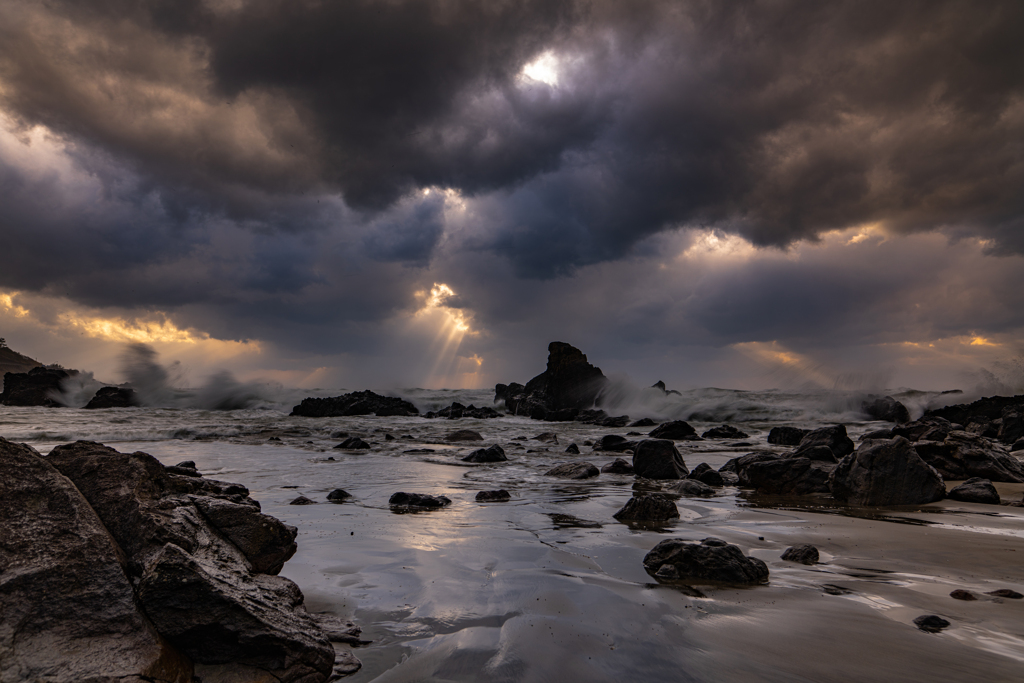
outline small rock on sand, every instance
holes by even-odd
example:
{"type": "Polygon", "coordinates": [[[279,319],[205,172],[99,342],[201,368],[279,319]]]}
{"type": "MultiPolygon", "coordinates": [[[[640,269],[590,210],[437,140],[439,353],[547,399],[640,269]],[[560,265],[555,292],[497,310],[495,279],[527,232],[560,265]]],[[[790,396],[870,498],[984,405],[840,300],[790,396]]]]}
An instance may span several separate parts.
{"type": "Polygon", "coordinates": [[[809,565],[816,564],[819,560],[819,552],[815,546],[808,544],[800,544],[789,548],[782,554],[781,559],[788,561],[809,565]]]}
{"type": "Polygon", "coordinates": [[[953,598],[958,600],[969,601],[976,601],[977,597],[969,591],[961,589],[953,590],[949,595],[953,598]]]}
{"type": "Polygon", "coordinates": [[[307,497],[301,495],[288,503],[291,505],[307,505],[314,504],[317,502],[312,500],[307,497]]]}
{"type": "Polygon", "coordinates": [[[500,490],[481,491],[476,494],[475,500],[479,502],[503,502],[511,499],[511,494],[506,490],[502,489],[500,490]]]}
{"type": "Polygon", "coordinates": [[[923,615],[913,619],[914,623],[920,630],[931,633],[937,633],[950,626],[950,621],[936,615],[923,615]]]}

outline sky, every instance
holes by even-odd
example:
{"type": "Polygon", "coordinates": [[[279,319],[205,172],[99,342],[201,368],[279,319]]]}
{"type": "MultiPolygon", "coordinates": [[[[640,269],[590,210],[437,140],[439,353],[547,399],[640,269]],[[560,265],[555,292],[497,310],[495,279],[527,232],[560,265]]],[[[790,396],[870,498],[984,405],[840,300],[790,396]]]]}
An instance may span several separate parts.
{"type": "Polygon", "coordinates": [[[543,369],[548,341],[575,344],[609,375],[682,388],[1008,388],[1024,352],[1024,2],[757,1],[359,0],[3,0],[0,15],[0,335],[17,351],[118,382],[125,344],[147,343],[190,384],[218,371],[294,387],[483,387],[531,378],[543,369]]]}

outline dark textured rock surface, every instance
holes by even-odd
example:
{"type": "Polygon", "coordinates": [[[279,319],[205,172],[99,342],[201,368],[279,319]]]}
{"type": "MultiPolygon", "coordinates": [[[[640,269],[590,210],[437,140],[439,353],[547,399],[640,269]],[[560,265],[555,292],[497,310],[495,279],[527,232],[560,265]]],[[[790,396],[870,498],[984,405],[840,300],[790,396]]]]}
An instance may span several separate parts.
{"type": "Polygon", "coordinates": [[[891,438],[895,436],[902,436],[913,442],[921,440],[934,441],[944,441],[947,436],[952,429],[951,423],[943,418],[935,416],[925,416],[918,420],[899,425],[890,430],[890,435],[886,438],[891,438]]]}
{"type": "Polygon", "coordinates": [[[844,425],[829,426],[810,431],[802,438],[795,452],[797,454],[818,446],[827,446],[833,453],[837,460],[853,452],[855,447],[854,443],[848,436],[844,425]]]}
{"type": "Polygon", "coordinates": [[[502,414],[490,407],[476,407],[473,405],[465,406],[457,402],[453,402],[450,406],[439,410],[435,412],[431,411],[424,414],[424,418],[434,418],[457,419],[465,418],[480,419],[500,418],[502,414]]]}
{"type": "MultiPolygon", "coordinates": [[[[549,343],[547,367],[544,372],[530,380],[525,386],[514,383],[508,385],[498,384],[495,390],[495,402],[503,401],[511,414],[528,415],[536,419],[545,419],[548,413],[554,411],[578,411],[593,408],[606,387],[608,381],[599,368],[588,363],[587,356],[578,349],[566,343],[557,341],[549,343]]],[[[574,415],[569,420],[576,419],[574,415]]]]}
{"type": "Polygon", "coordinates": [[[617,458],[610,463],[605,464],[601,469],[602,473],[622,474],[633,475],[634,471],[633,466],[625,460],[620,458],[617,458]]]}
{"type": "Polygon", "coordinates": [[[756,489],[760,493],[779,495],[801,495],[829,492],[829,475],[837,465],[800,457],[784,457],[772,459],[755,459],[742,468],[737,470],[740,485],[756,489]]]}
{"type": "Polygon", "coordinates": [[[809,565],[816,564],[819,560],[819,551],[815,546],[808,544],[801,544],[786,549],[781,556],[781,560],[794,562],[809,565]]]}
{"type": "Polygon", "coordinates": [[[358,450],[363,450],[371,448],[370,444],[358,437],[349,437],[334,447],[335,449],[358,450]]]}
{"type": "Polygon", "coordinates": [[[490,463],[507,461],[507,457],[504,451],[500,445],[495,444],[485,449],[477,449],[461,459],[465,462],[478,463],[490,463]]]}
{"type": "Polygon", "coordinates": [[[657,424],[653,419],[647,418],[642,418],[633,422],[628,425],[630,427],[643,427],[656,426],[657,424]]]}
{"type": "Polygon", "coordinates": [[[811,430],[802,429],[789,426],[778,426],[772,428],[769,432],[767,439],[768,444],[790,446],[797,446],[803,438],[811,430]]]}
{"type": "Polygon", "coordinates": [[[594,451],[617,452],[622,452],[626,450],[632,450],[638,442],[629,440],[622,436],[618,435],[605,435],[594,446],[594,451]]]}
{"type": "Polygon", "coordinates": [[[978,477],[967,480],[950,490],[947,495],[950,499],[965,502],[997,505],[1001,503],[1000,496],[990,480],[978,477]]]}
{"type": "Polygon", "coordinates": [[[950,626],[950,621],[936,615],[922,615],[913,620],[914,624],[921,630],[927,632],[936,633],[941,631],[950,626]]]}
{"type": "Polygon", "coordinates": [[[753,462],[761,460],[772,460],[784,457],[773,451],[763,450],[761,451],[756,451],[728,460],[719,470],[720,473],[734,473],[738,474],[739,471],[753,462]]]}
{"type": "Polygon", "coordinates": [[[659,439],[645,439],[635,446],[632,464],[634,472],[637,476],[653,479],[682,479],[688,475],[689,471],[679,451],[672,441],[659,439]]]}
{"type": "Polygon", "coordinates": [[[984,424],[1002,418],[1004,410],[1011,412],[1016,412],[1024,409],[1024,395],[1009,397],[996,396],[983,398],[969,404],[961,404],[949,406],[943,408],[927,411],[924,417],[936,416],[961,425],[969,425],[973,423],[984,424]]]}
{"type": "Polygon", "coordinates": [[[138,398],[133,389],[113,386],[107,386],[99,389],[96,393],[84,407],[86,409],[96,409],[119,408],[134,407],[140,405],[138,398]]]}
{"type": "Polygon", "coordinates": [[[902,437],[895,437],[888,441],[866,441],[856,452],[843,458],[831,473],[829,483],[833,496],[839,501],[857,505],[879,506],[920,504],[933,502],[943,498],[945,494],[943,479],[939,473],[919,456],[910,442],[902,437]]]}
{"type": "Polygon", "coordinates": [[[563,451],[568,454],[579,455],[580,451],[579,447],[574,443],[572,443],[563,451]]]}
{"type": "Polygon", "coordinates": [[[756,584],[766,582],[770,573],[764,562],[756,558],[746,557],[738,547],[715,538],[706,538],[698,543],[677,538],[660,541],[645,557],[643,563],[646,570],[651,574],[656,576],[663,565],[672,565],[678,578],[682,580],[704,580],[735,584],[756,584]]]}
{"type": "Polygon", "coordinates": [[[899,424],[905,423],[910,421],[910,415],[908,409],[900,402],[891,396],[886,396],[862,402],[861,411],[871,419],[892,422],[899,424]]]}
{"type": "Polygon", "coordinates": [[[115,681],[120,680],[192,683],[192,663],[158,635],[151,623],[137,609],[131,584],[122,565],[122,553],[91,506],[71,482],[31,448],[0,438],[0,597],[0,681],[115,681]]]}
{"type": "Polygon", "coordinates": [[[341,502],[351,497],[351,494],[342,489],[338,488],[331,491],[326,497],[328,501],[335,502],[341,502]]]}
{"type": "Polygon", "coordinates": [[[8,373],[4,375],[3,391],[0,395],[0,405],[21,406],[64,407],[56,398],[60,394],[62,382],[67,379],[78,374],[77,370],[67,370],[60,368],[42,366],[33,368],[26,373],[8,373]]]}
{"type": "Polygon", "coordinates": [[[953,598],[958,600],[967,601],[975,601],[979,598],[969,591],[961,589],[957,589],[952,591],[949,595],[953,598]]]}
{"type": "Polygon", "coordinates": [[[816,461],[835,464],[839,460],[828,446],[819,445],[796,451],[786,457],[796,457],[805,458],[816,461]]]}
{"type": "Polygon", "coordinates": [[[722,474],[714,470],[711,466],[706,463],[701,463],[688,474],[687,478],[697,480],[712,487],[723,486],[725,483],[722,474]]]}
{"type": "Polygon", "coordinates": [[[445,436],[445,440],[449,442],[472,441],[482,441],[484,437],[480,433],[473,430],[464,429],[452,432],[445,436]]]}
{"type": "Polygon", "coordinates": [[[498,490],[480,491],[475,495],[475,500],[479,502],[503,502],[511,499],[511,494],[506,490],[500,489],[498,490]]]}
{"type": "Polygon", "coordinates": [[[649,436],[654,439],[685,440],[701,440],[694,428],[684,421],[679,420],[663,423],[650,432],[649,436]]]}
{"type": "Polygon", "coordinates": [[[668,497],[654,493],[643,493],[634,496],[617,512],[613,516],[621,521],[664,521],[681,517],[674,502],[668,497]]]}
{"type": "Polygon", "coordinates": [[[439,508],[444,507],[450,504],[451,500],[445,496],[415,493],[397,492],[389,498],[389,505],[393,507],[434,508],[439,508]]]}
{"type": "Polygon", "coordinates": [[[915,447],[919,455],[939,472],[945,479],[957,480],[979,477],[992,481],[1018,483],[1024,482],[1024,465],[1002,445],[982,436],[963,431],[950,431],[943,442],[919,441],[915,447]]]}
{"type": "Polygon", "coordinates": [[[1024,599],[1024,595],[1011,589],[999,589],[985,593],[991,596],[1012,599],[1024,599]]]}
{"type": "Polygon", "coordinates": [[[730,425],[721,425],[721,426],[710,429],[701,434],[701,437],[705,439],[739,439],[748,438],[749,435],[730,425]]]}
{"type": "Polygon", "coordinates": [[[572,463],[563,463],[556,466],[545,472],[545,476],[554,476],[572,479],[585,479],[599,476],[600,472],[597,467],[590,463],[584,462],[574,462],[572,463]]]}
{"type": "Polygon", "coordinates": [[[301,495],[291,501],[290,501],[289,505],[313,505],[317,502],[303,495],[301,495]]]}
{"type": "Polygon", "coordinates": [[[400,398],[383,396],[370,391],[363,391],[325,398],[307,398],[292,409],[291,416],[321,417],[360,416],[364,415],[391,416],[401,416],[418,415],[419,411],[413,404],[400,398]]]}
{"type": "Polygon", "coordinates": [[[696,479],[684,479],[668,485],[667,490],[684,496],[705,497],[713,497],[715,493],[714,489],[710,486],[696,479]]]}

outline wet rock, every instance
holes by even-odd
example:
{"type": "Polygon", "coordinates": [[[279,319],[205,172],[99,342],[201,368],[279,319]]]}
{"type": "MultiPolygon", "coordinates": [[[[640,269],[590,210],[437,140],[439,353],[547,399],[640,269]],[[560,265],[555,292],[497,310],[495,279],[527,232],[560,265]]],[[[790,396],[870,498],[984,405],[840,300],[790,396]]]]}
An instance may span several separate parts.
{"type": "Polygon", "coordinates": [[[656,426],[657,424],[653,419],[647,418],[643,418],[633,422],[628,425],[630,427],[643,427],[656,426]]]}
{"type": "Polygon", "coordinates": [[[892,422],[899,424],[905,423],[910,421],[910,415],[908,409],[901,403],[891,396],[880,397],[872,400],[864,401],[861,406],[861,411],[871,419],[892,422]]]}
{"type": "Polygon", "coordinates": [[[937,633],[950,626],[950,621],[936,615],[923,615],[914,619],[913,622],[920,630],[932,633],[937,633]]]}
{"type": "Polygon", "coordinates": [[[829,446],[819,445],[796,451],[789,456],[794,457],[800,457],[821,462],[834,464],[838,462],[838,459],[829,446]]]}
{"type": "Polygon", "coordinates": [[[385,433],[384,437],[386,441],[390,441],[395,440],[395,438],[392,434],[388,433],[385,433]]]}
{"type": "Polygon", "coordinates": [[[615,428],[625,427],[629,422],[629,415],[621,415],[623,416],[608,417],[602,420],[599,424],[601,426],[615,428]]]}
{"type": "MultiPolygon", "coordinates": [[[[1024,409],[1024,395],[1009,397],[996,396],[983,398],[969,404],[963,404],[953,405],[938,409],[927,411],[925,417],[934,416],[941,417],[950,422],[968,426],[972,423],[987,425],[996,420],[1003,420],[1004,411],[1011,415],[1024,409]]],[[[1006,426],[1008,439],[1011,435],[1010,432],[1015,428],[1013,424],[1016,420],[1011,417],[1011,424],[1006,426]]],[[[1003,425],[1001,421],[993,436],[998,436],[1003,425]]]]}
{"type": "Polygon", "coordinates": [[[883,506],[894,505],[908,505],[928,503],[942,499],[945,493],[943,480],[940,474],[919,456],[910,442],[902,437],[895,437],[891,440],[866,442],[854,453],[844,457],[831,473],[829,483],[833,496],[839,501],[857,505],[883,506]]]}
{"type": "Polygon", "coordinates": [[[547,476],[554,476],[572,479],[585,479],[599,476],[600,472],[597,467],[590,463],[584,462],[573,462],[560,464],[544,473],[547,476]]]}
{"type": "Polygon", "coordinates": [[[837,459],[841,458],[853,452],[855,447],[854,442],[848,437],[845,426],[840,424],[810,431],[801,440],[795,452],[798,455],[817,446],[828,446],[837,459]]]}
{"type": "Polygon", "coordinates": [[[701,434],[701,437],[705,439],[739,439],[748,438],[749,435],[730,425],[723,425],[710,429],[701,434]]]}
{"type": "Polygon", "coordinates": [[[632,464],[636,476],[652,479],[682,479],[688,475],[689,471],[679,451],[671,440],[653,439],[641,440],[635,447],[632,464]]]}
{"type": "Polygon", "coordinates": [[[696,479],[685,479],[671,484],[667,488],[667,490],[684,496],[703,497],[713,497],[715,493],[714,489],[710,486],[696,479]]]}
{"type": "Polygon", "coordinates": [[[804,436],[808,434],[810,430],[802,429],[789,426],[779,426],[771,428],[766,441],[770,444],[789,446],[798,446],[804,436]]]}
{"type": "Polygon", "coordinates": [[[370,391],[362,391],[329,398],[307,398],[292,409],[291,416],[324,417],[375,415],[380,417],[389,416],[405,416],[418,415],[419,411],[413,404],[400,398],[383,396],[370,391]]]}
{"type": "Polygon", "coordinates": [[[1024,450],[1024,439],[1019,439],[1013,443],[1010,450],[1013,452],[1024,450]]]}
{"type": "Polygon", "coordinates": [[[864,434],[859,437],[858,441],[873,440],[886,440],[891,438],[896,435],[892,428],[887,429],[875,430],[864,434]]]}
{"type": "Polygon", "coordinates": [[[134,407],[140,405],[138,398],[133,389],[113,386],[107,386],[99,389],[96,393],[84,407],[86,409],[96,409],[119,408],[134,407]]]}
{"type": "Polygon", "coordinates": [[[435,412],[431,411],[424,414],[425,418],[433,418],[456,419],[466,418],[477,419],[485,419],[500,418],[502,414],[490,407],[480,407],[478,408],[473,405],[465,406],[457,402],[453,402],[450,406],[439,410],[435,412]]]}
{"type": "Polygon", "coordinates": [[[987,595],[1003,598],[1012,599],[1020,599],[1024,598],[1024,595],[1011,589],[999,589],[985,593],[987,595]]]}
{"type": "Polygon", "coordinates": [[[475,500],[479,502],[502,502],[510,500],[511,496],[507,490],[501,489],[499,490],[481,491],[476,494],[475,500]]]}
{"type": "Polygon", "coordinates": [[[680,419],[675,421],[667,422],[660,425],[650,432],[649,436],[653,439],[686,440],[701,440],[692,426],[680,419]]]}
{"type": "Polygon", "coordinates": [[[625,460],[617,457],[614,461],[605,465],[601,468],[601,472],[604,473],[634,475],[634,471],[633,466],[625,460]]]}
{"type": "Polygon", "coordinates": [[[64,407],[57,399],[61,392],[61,385],[65,380],[78,374],[77,370],[67,370],[58,367],[42,366],[33,368],[25,373],[15,373],[9,372],[4,375],[3,391],[0,395],[0,405],[19,406],[64,407]]]}
{"type": "Polygon", "coordinates": [[[530,439],[539,441],[543,443],[558,444],[558,438],[556,434],[549,432],[544,432],[530,439]]]}
{"type": "Polygon", "coordinates": [[[335,653],[335,659],[331,677],[331,681],[353,674],[360,670],[362,665],[361,661],[350,652],[344,650],[340,650],[335,653]]]}
{"type": "Polygon", "coordinates": [[[369,444],[359,437],[350,437],[334,447],[337,449],[358,450],[371,448],[370,444],[369,444]]]}
{"type": "Polygon", "coordinates": [[[484,438],[480,433],[473,430],[464,429],[452,432],[445,436],[445,440],[449,442],[470,441],[478,441],[484,438]]]}
{"type": "Polygon", "coordinates": [[[890,438],[897,436],[902,436],[913,442],[922,441],[944,441],[953,427],[949,421],[937,416],[927,415],[918,420],[900,425],[890,430],[890,438]]]}
{"type": "Polygon", "coordinates": [[[337,503],[342,502],[347,499],[352,495],[342,489],[338,488],[331,491],[327,496],[327,500],[333,502],[337,503]]]}
{"type": "Polygon", "coordinates": [[[417,449],[410,449],[402,450],[403,454],[427,454],[437,452],[433,449],[419,448],[417,449]]]}
{"type": "Polygon", "coordinates": [[[997,482],[1024,483],[1024,465],[1003,446],[987,438],[964,431],[951,430],[943,443],[920,441],[916,444],[916,450],[921,457],[942,474],[944,478],[954,480],[982,477],[997,482]]]}
{"type": "Polygon", "coordinates": [[[612,516],[621,521],[664,521],[681,517],[674,502],[668,497],[654,493],[643,493],[633,497],[617,512],[612,516]]]}
{"type": "Polygon", "coordinates": [[[974,477],[965,481],[948,492],[948,498],[963,502],[998,505],[1001,501],[998,493],[990,480],[978,477],[974,477]]]}
{"type": "MultiPolygon", "coordinates": [[[[184,464],[180,464],[171,466],[166,466],[165,471],[171,474],[192,477],[201,477],[201,474],[193,463],[190,467],[184,464]]],[[[186,463],[192,463],[192,461],[183,461],[186,463]]]]}
{"type": "Polygon", "coordinates": [[[760,460],[772,460],[784,457],[774,451],[764,450],[761,451],[755,451],[729,460],[719,470],[720,473],[737,473],[751,463],[760,460]]]}
{"type": "Polygon", "coordinates": [[[722,486],[726,483],[720,473],[714,470],[711,466],[706,463],[702,463],[691,471],[687,477],[689,479],[694,479],[713,487],[722,486]]]}
{"type": "Polygon", "coordinates": [[[550,513],[548,515],[557,528],[602,528],[602,524],[596,521],[583,519],[567,514],[550,513]]]}
{"type": "Polygon", "coordinates": [[[829,476],[837,465],[799,457],[785,457],[772,459],[756,459],[737,471],[740,486],[755,488],[759,493],[775,495],[803,495],[829,492],[829,476]]]}
{"type": "Polygon", "coordinates": [[[644,557],[643,564],[648,573],[657,576],[657,572],[666,564],[671,565],[675,568],[677,577],[682,580],[693,579],[735,584],[756,584],[766,582],[770,573],[764,562],[756,558],[746,557],[738,547],[716,538],[705,538],[699,543],[676,538],[661,541],[644,557]]]}
{"type": "Polygon", "coordinates": [[[150,621],[137,609],[132,588],[121,562],[122,553],[91,506],[73,484],[32,448],[0,438],[0,518],[4,521],[0,533],[0,614],[0,678],[6,681],[81,681],[148,680],[171,683],[191,683],[193,672],[192,663],[159,636],[150,621]]]}
{"type": "Polygon", "coordinates": [[[810,544],[801,544],[787,548],[781,556],[781,560],[794,562],[807,565],[812,565],[818,563],[819,559],[819,552],[817,548],[810,544]]]}
{"type": "Polygon", "coordinates": [[[451,500],[445,496],[441,495],[434,495],[415,493],[397,492],[389,498],[389,505],[393,507],[426,508],[440,508],[450,504],[451,500]]]}
{"type": "Polygon", "coordinates": [[[952,591],[949,595],[953,598],[958,600],[967,601],[976,601],[978,598],[974,594],[969,591],[961,589],[957,589],[952,591]]]}
{"type": "Polygon", "coordinates": [[[631,450],[636,447],[637,442],[628,440],[620,435],[607,435],[603,437],[594,445],[593,450],[597,451],[616,452],[622,452],[626,450],[631,450]]]}
{"type": "Polygon", "coordinates": [[[293,556],[297,549],[296,539],[297,531],[295,527],[284,524],[275,518],[261,513],[257,507],[218,498],[195,496],[193,502],[207,520],[246,556],[255,572],[274,575],[278,574],[287,560],[293,556]]]}
{"type": "Polygon", "coordinates": [[[186,468],[194,470],[198,469],[197,468],[196,463],[191,460],[187,460],[177,463],[176,467],[182,468],[186,468]]]}
{"type": "Polygon", "coordinates": [[[575,443],[571,443],[565,450],[565,453],[577,455],[580,454],[580,449],[575,443]]]}
{"type": "Polygon", "coordinates": [[[289,505],[310,505],[315,504],[317,502],[305,496],[301,495],[291,501],[290,501],[289,505]]]}
{"type": "Polygon", "coordinates": [[[590,364],[580,350],[566,343],[557,341],[549,343],[547,367],[544,372],[530,380],[525,386],[518,384],[496,385],[495,402],[503,401],[511,414],[528,415],[536,419],[544,419],[550,411],[579,410],[592,409],[609,382],[599,368],[590,364]]]}
{"type": "Polygon", "coordinates": [[[668,390],[665,383],[660,380],[650,387],[650,388],[659,390],[666,395],[674,394],[675,395],[681,395],[680,391],[674,390],[668,390]]]}
{"type": "Polygon", "coordinates": [[[465,462],[480,463],[504,462],[508,460],[504,451],[499,444],[495,444],[485,449],[478,449],[461,459],[465,462]]]}

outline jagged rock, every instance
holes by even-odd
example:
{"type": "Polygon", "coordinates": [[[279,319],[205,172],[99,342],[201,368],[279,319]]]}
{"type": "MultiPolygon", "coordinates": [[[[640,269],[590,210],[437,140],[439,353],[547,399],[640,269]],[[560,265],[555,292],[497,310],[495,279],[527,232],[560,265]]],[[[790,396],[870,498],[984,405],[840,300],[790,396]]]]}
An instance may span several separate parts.
{"type": "Polygon", "coordinates": [[[943,499],[945,492],[943,480],[939,472],[922,460],[908,440],[902,437],[895,437],[891,440],[865,442],[857,451],[843,458],[831,473],[828,484],[836,500],[856,505],[878,506],[923,504],[943,499]]]}
{"type": "Polygon", "coordinates": [[[701,440],[692,426],[681,420],[676,420],[669,422],[663,423],[650,432],[649,436],[653,439],[688,440],[701,440]]]}
{"type": "Polygon", "coordinates": [[[685,478],[689,471],[680,453],[671,440],[653,439],[646,439],[639,442],[634,449],[634,453],[632,462],[634,471],[637,476],[653,479],[680,479],[685,478]]]}
{"type": "Polygon", "coordinates": [[[696,479],[685,479],[671,484],[666,488],[670,491],[681,495],[699,497],[713,497],[715,493],[714,489],[710,486],[696,479]]]}
{"type": "Polygon", "coordinates": [[[558,438],[556,434],[549,432],[545,432],[529,439],[539,441],[543,443],[558,444],[558,438]]]}
{"type": "Polygon", "coordinates": [[[434,495],[415,493],[397,492],[389,498],[389,505],[393,507],[407,508],[440,508],[450,504],[451,500],[445,496],[441,495],[434,495]]]}
{"type": "Polygon", "coordinates": [[[706,538],[698,543],[678,538],[662,540],[644,557],[643,564],[648,573],[656,575],[663,565],[672,565],[679,580],[694,579],[736,584],[758,584],[767,581],[770,572],[764,562],[756,558],[744,556],[738,547],[716,538],[706,538]]]}
{"type": "Polygon", "coordinates": [[[895,399],[891,395],[862,402],[861,411],[871,419],[892,422],[899,424],[905,423],[910,421],[910,415],[908,409],[900,402],[895,399]]]}
{"type": "Polygon", "coordinates": [[[616,458],[614,461],[605,465],[601,469],[601,473],[623,474],[632,475],[634,474],[634,470],[631,464],[620,458],[616,458]]]}
{"type": "Polygon", "coordinates": [[[347,393],[341,396],[324,398],[307,398],[292,409],[291,416],[320,417],[357,416],[373,414],[380,417],[389,416],[405,416],[418,415],[419,411],[413,404],[398,397],[386,397],[370,391],[347,393]]]}
{"type": "Polygon", "coordinates": [[[525,386],[517,384],[497,385],[495,391],[495,402],[504,401],[509,413],[528,416],[542,420],[551,411],[574,410],[578,411],[592,408],[607,385],[608,380],[599,369],[588,362],[585,354],[571,345],[558,341],[549,343],[547,367],[544,372],[530,380],[525,386]]]}
{"type": "Polygon", "coordinates": [[[137,609],[131,584],[122,565],[123,554],[85,498],[68,479],[30,447],[0,439],[0,550],[0,681],[87,681],[146,680],[164,683],[192,683],[193,664],[158,634],[149,620],[137,609]]]}
{"type": "Polygon", "coordinates": [[[335,503],[339,503],[351,497],[352,495],[342,489],[338,488],[331,491],[327,496],[327,500],[335,503]]]}
{"type": "Polygon", "coordinates": [[[927,415],[918,420],[900,425],[890,430],[890,434],[887,438],[902,436],[913,442],[922,441],[944,441],[952,429],[952,425],[949,421],[937,416],[927,415]]]}
{"type": "Polygon", "coordinates": [[[811,431],[789,426],[779,426],[771,428],[766,441],[770,444],[789,446],[795,446],[799,445],[804,436],[805,436],[811,431]]]}
{"type": "Polygon", "coordinates": [[[485,449],[478,449],[465,456],[461,461],[475,463],[483,463],[502,462],[508,460],[504,451],[499,444],[495,444],[485,449]]]}
{"type": "Polygon", "coordinates": [[[577,455],[580,454],[580,449],[575,443],[571,443],[565,450],[565,453],[577,455]]]}
{"type": "Polygon", "coordinates": [[[633,422],[628,425],[630,427],[643,427],[656,426],[657,424],[653,419],[647,418],[643,418],[633,422]]]}
{"type": "Polygon", "coordinates": [[[772,460],[784,457],[773,451],[763,450],[761,451],[755,451],[729,460],[719,469],[719,473],[733,473],[737,474],[743,469],[753,462],[765,460],[772,460]]]}
{"type": "Polygon", "coordinates": [[[1024,466],[1017,458],[1006,451],[1005,447],[984,437],[964,431],[951,430],[943,443],[920,441],[915,444],[915,448],[920,457],[937,470],[944,478],[952,480],[963,480],[974,477],[981,477],[992,481],[1018,483],[1024,482],[1024,466]]]}
{"type": "Polygon", "coordinates": [[[490,407],[482,407],[478,408],[473,405],[465,406],[457,402],[453,402],[450,406],[439,410],[435,412],[431,411],[424,414],[424,418],[434,418],[457,419],[465,418],[480,419],[500,418],[502,414],[490,407]]]}
{"type": "Polygon", "coordinates": [[[933,633],[937,633],[950,626],[949,621],[936,615],[922,615],[913,620],[914,624],[922,631],[933,633]]]}
{"type": "Polygon", "coordinates": [[[590,463],[584,462],[575,462],[571,463],[563,463],[545,472],[545,476],[554,476],[572,479],[585,479],[599,476],[600,472],[597,467],[590,463]]]}
{"type": "Polygon", "coordinates": [[[334,681],[357,672],[361,669],[362,662],[351,653],[343,650],[335,652],[335,662],[330,680],[334,681]]]}
{"type": "Polygon", "coordinates": [[[622,452],[626,450],[631,450],[636,447],[637,442],[628,440],[620,435],[607,435],[603,437],[594,445],[593,450],[597,451],[616,452],[622,452]]]}
{"type": "Polygon", "coordinates": [[[643,493],[633,497],[617,512],[612,516],[621,521],[665,521],[671,519],[676,519],[680,517],[678,510],[674,502],[666,496],[653,493],[643,493]]]}
{"type": "Polygon", "coordinates": [[[713,487],[722,486],[726,483],[720,473],[714,470],[711,466],[706,463],[701,463],[690,472],[687,476],[688,479],[694,479],[713,487]]]}
{"type": "Polygon", "coordinates": [[[476,494],[475,500],[479,502],[502,502],[510,500],[511,496],[509,492],[503,489],[498,490],[481,491],[476,494]]]}
{"type": "Polygon", "coordinates": [[[205,664],[235,663],[255,667],[287,682],[330,674],[334,657],[333,648],[302,608],[302,592],[289,579],[255,572],[255,566],[277,567],[294,552],[295,529],[259,512],[258,503],[248,498],[245,487],[211,480],[170,474],[154,457],[140,452],[124,454],[97,443],[81,441],[54,448],[46,458],[80,490],[126,555],[128,575],[136,582],[138,601],[159,632],[195,662],[205,664]],[[278,528],[241,530],[238,525],[247,517],[259,525],[278,528]],[[226,502],[247,506],[249,511],[222,505],[226,502]]]}
{"type": "Polygon", "coordinates": [[[1001,498],[990,480],[978,477],[974,477],[965,481],[948,492],[949,499],[965,502],[997,505],[1001,503],[1001,498]]]}
{"type": "Polygon", "coordinates": [[[809,565],[816,564],[819,560],[819,552],[815,546],[808,544],[802,544],[787,548],[781,556],[781,560],[794,562],[809,565]]]}
{"type": "Polygon", "coordinates": [[[664,381],[660,380],[653,385],[652,385],[651,389],[658,389],[666,395],[674,394],[675,395],[681,395],[680,391],[672,390],[668,390],[664,381]]]}
{"type": "Polygon", "coordinates": [[[730,425],[723,425],[710,429],[701,434],[701,437],[705,439],[737,439],[748,438],[749,435],[730,425]]]}
{"type": "MultiPolygon", "coordinates": [[[[1013,415],[1024,409],[1024,395],[1009,397],[996,396],[983,398],[970,404],[961,404],[949,406],[943,408],[927,411],[924,417],[937,416],[956,424],[969,425],[974,422],[983,425],[1003,418],[1004,410],[1013,415]]],[[[1008,436],[1013,427],[1008,428],[1008,436]]],[[[997,436],[999,432],[997,427],[997,433],[992,436],[997,436]]]]}
{"type": "Polygon", "coordinates": [[[801,495],[829,492],[829,475],[837,465],[800,457],[783,457],[772,459],[756,459],[737,471],[740,485],[756,489],[760,493],[778,495],[801,495]]]}
{"type": "Polygon", "coordinates": [[[889,429],[874,430],[874,431],[865,433],[859,437],[858,441],[873,440],[886,440],[891,438],[896,435],[893,429],[889,428],[889,429]]]}
{"type": "Polygon", "coordinates": [[[26,373],[13,373],[9,372],[4,375],[3,391],[0,395],[0,405],[20,406],[64,407],[56,398],[61,394],[61,386],[64,380],[77,375],[79,371],[53,367],[42,366],[33,368],[26,373]]]}
{"type": "Polygon", "coordinates": [[[1005,444],[1014,444],[1024,437],[1024,404],[1014,406],[1008,406],[1003,409],[1001,416],[1001,421],[998,433],[996,438],[1001,442],[1005,444]]]}
{"type": "Polygon", "coordinates": [[[356,450],[369,449],[371,448],[370,444],[358,437],[350,437],[334,447],[337,449],[356,450]]]}
{"type": "Polygon", "coordinates": [[[470,441],[480,441],[484,438],[480,433],[473,430],[464,429],[452,432],[445,436],[445,440],[449,442],[470,441]]]}
{"type": "Polygon", "coordinates": [[[107,386],[99,389],[96,393],[84,407],[86,409],[100,409],[134,407],[140,405],[137,397],[133,389],[113,386],[107,386]]]}
{"type": "Polygon", "coordinates": [[[794,454],[799,455],[805,451],[817,446],[828,446],[837,459],[846,456],[854,451],[855,443],[848,437],[845,426],[840,424],[828,427],[819,428],[808,433],[802,438],[794,454]]]}
{"type": "Polygon", "coordinates": [[[599,425],[604,427],[617,428],[625,427],[629,422],[629,415],[621,415],[623,416],[612,417],[608,417],[600,421],[599,425]]]}

